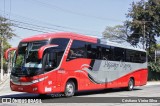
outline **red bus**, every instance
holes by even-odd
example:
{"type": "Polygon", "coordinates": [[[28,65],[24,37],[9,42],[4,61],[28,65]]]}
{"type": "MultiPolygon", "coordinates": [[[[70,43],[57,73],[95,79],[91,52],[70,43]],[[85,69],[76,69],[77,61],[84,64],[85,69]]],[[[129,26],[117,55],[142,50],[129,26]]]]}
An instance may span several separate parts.
{"type": "MultiPolygon", "coordinates": [[[[112,88],[118,88],[123,87],[129,90],[133,90],[134,86],[141,86],[146,84],[148,75],[146,56],[146,52],[143,50],[131,47],[124,46],[119,44],[107,41],[94,37],[76,34],[74,33],[54,33],[50,34],[44,34],[30,37],[22,40],[16,50],[13,61],[13,65],[10,77],[10,88],[14,91],[25,92],[41,94],[62,93],[62,92],[67,96],[74,96],[75,91],[90,90],[94,90],[112,88]]],[[[5,57],[7,58],[8,50],[5,57]]],[[[15,50],[14,48],[9,50],[15,50]]]]}

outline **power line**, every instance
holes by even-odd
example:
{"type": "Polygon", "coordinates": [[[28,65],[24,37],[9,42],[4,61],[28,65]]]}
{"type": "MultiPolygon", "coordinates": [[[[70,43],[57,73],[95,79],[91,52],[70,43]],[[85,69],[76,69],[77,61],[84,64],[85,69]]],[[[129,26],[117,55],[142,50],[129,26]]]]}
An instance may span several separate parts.
{"type": "Polygon", "coordinates": [[[11,16],[12,5],[12,1],[10,0],[9,7],[9,20],[11,16]]]}
{"type": "MultiPolygon", "coordinates": [[[[45,29],[42,29],[38,27],[34,27],[34,26],[25,26],[25,25],[21,25],[19,24],[19,25],[18,24],[15,24],[14,26],[19,28],[26,29],[26,30],[30,30],[30,31],[42,32],[42,33],[50,33],[50,32],[56,32],[52,30],[49,31],[45,29]]],[[[98,37],[98,36],[95,35],[92,35],[92,36],[95,36],[98,37]]],[[[79,34],[84,34],[84,33],[79,33],[79,34]]],[[[90,35],[85,33],[85,35],[90,35]]],[[[57,32],[57,31],[56,31],[57,32]]],[[[76,32],[75,33],[76,33],[76,32]]]]}
{"type": "Polygon", "coordinates": [[[47,27],[38,25],[28,23],[15,20],[13,20],[11,19],[10,21],[22,24],[26,25],[35,26],[36,27],[48,29],[60,31],[64,31],[66,30],[62,30],[54,28],[47,27]]]}
{"type": "MultiPolygon", "coordinates": [[[[68,30],[58,29],[58,28],[45,27],[45,26],[36,25],[34,24],[34,26],[37,26],[38,27],[38,26],[41,27],[42,30],[45,30],[45,29],[42,29],[42,27],[45,27],[45,28],[52,29],[53,32],[54,32],[53,29],[58,31],[67,31],[68,32],[68,30]]],[[[85,32],[85,33],[82,32],[77,32],[77,31],[69,31],[69,32],[75,32],[75,33],[79,33],[79,34],[86,34],[86,35],[98,36],[94,34],[91,34],[87,32],[87,33],[85,32]]],[[[32,23],[34,21],[34,22],[36,21],[39,22],[39,21],[36,20],[34,19],[29,18],[28,17],[26,18],[26,17],[22,17],[26,19],[29,19],[32,20],[32,23]]],[[[18,21],[19,22],[25,24],[31,25],[30,23],[26,23],[26,22],[18,21]]],[[[33,27],[33,24],[32,24],[32,27],[33,27]]],[[[54,25],[50,24],[51,25],[54,26],[54,25]]],[[[68,29],[73,30],[69,28],[68,29]]],[[[0,10],[1,12],[2,10],[0,10]]],[[[10,19],[13,20],[13,19],[10,19]]],[[[61,26],[58,26],[61,27],[61,26]]],[[[12,14],[13,14],[13,13],[12,14]]],[[[15,20],[14,21],[15,21],[15,20]]],[[[17,21],[17,20],[16,20],[17,21]]],[[[40,22],[41,22],[41,21],[40,22]]],[[[44,23],[44,22],[43,23],[44,23]]],[[[47,24],[47,23],[46,24],[47,24]]],[[[49,23],[48,24],[49,24],[49,23]]],[[[63,26],[62,26],[63,27],[63,26]]]]}
{"type": "Polygon", "coordinates": [[[108,21],[113,21],[124,22],[122,20],[112,19],[104,17],[100,17],[92,15],[81,13],[66,9],[60,7],[52,4],[45,3],[41,1],[37,0],[32,0],[32,2],[35,2],[47,7],[49,7],[53,9],[54,9],[67,13],[81,16],[86,17],[88,17],[100,20],[106,21],[110,20],[108,21]]]}
{"type": "Polygon", "coordinates": [[[21,39],[25,39],[20,36],[16,35],[17,36],[13,36],[18,38],[21,39]]]}
{"type": "MultiPolygon", "coordinates": [[[[15,24],[15,27],[21,28],[26,30],[30,30],[30,31],[42,32],[42,33],[49,33],[51,31],[51,32],[55,32],[55,30],[57,30],[57,31],[66,31],[67,30],[55,29],[55,28],[51,28],[51,27],[45,27],[45,26],[36,25],[36,24],[30,24],[31,23],[21,22],[21,21],[13,20],[13,19],[10,19],[10,21],[14,22],[19,24],[15,24]],[[26,25],[29,25],[29,26],[26,26],[26,25]],[[49,31],[46,31],[46,30],[49,30],[49,31]],[[45,29],[44,28],[45,28],[45,29]],[[45,31],[44,31],[45,30],[45,31]]],[[[134,33],[134,34],[141,34],[141,33],[134,33]]],[[[91,35],[91,34],[87,34],[87,35],[91,35]]],[[[92,34],[92,36],[96,36],[92,34]]],[[[81,34],[83,34],[82,32],[81,34]]],[[[85,33],[86,34],[86,33],[85,33]]]]}
{"type": "Polygon", "coordinates": [[[24,29],[34,31],[44,33],[49,33],[47,32],[46,32],[38,30],[25,27],[22,26],[14,25],[15,27],[24,29]]]}
{"type": "MultiPolygon", "coordinates": [[[[15,27],[27,30],[38,32],[45,33],[50,33],[46,31],[44,31],[40,30],[42,29],[37,29],[29,27],[30,28],[27,27],[14,24],[14,28],[15,27]]],[[[15,36],[21,39],[24,39],[18,36],[15,36]]],[[[80,34],[81,34],[81,33],[80,32],[80,34]]],[[[93,36],[94,36],[94,35],[93,34],[93,36]]],[[[96,37],[97,37],[97,36],[96,35],[96,37]]]]}
{"type": "MultiPolygon", "coordinates": [[[[53,24],[45,22],[40,21],[36,19],[31,18],[22,16],[17,14],[13,14],[13,13],[12,11],[12,15],[16,17],[18,17],[24,19],[28,21],[29,19],[32,23],[35,22],[45,24],[48,26],[57,27],[57,28],[61,28],[63,29],[58,29],[58,30],[63,31],[72,30],[70,31],[74,30],[75,30],[75,31],[72,32],[75,32],[76,31],[76,33],[79,33],[77,32],[78,30],[82,30],[79,32],[84,32],[85,30],[85,33],[82,34],[86,34],[87,31],[87,33],[90,32],[95,33],[93,34],[87,34],[90,35],[95,35],[96,32],[98,34],[100,32],[86,30],[84,29],[80,29],[69,27],[58,25],[53,24]],[[68,29],[66,30],[62,30],[64,29],[68,29]]],[[[1,9],[0,11],[3,12],[1,9]]],[[[53,29],[53,28],[52,27],[52,29],[53,29]]]]}
{"type": "MultiPolygon", "coordinates": [[[[56,32],[52,30],[62,31],[62,30],[50,28],[50,27],[41,26],[33,24],[28,23],[15,20],[11,19],[10,21],[14,22],[15,23],[19,23],[14,25],[16,26],[14,27],[22,28],[22,29],[34,31],[39,32],[47,33],[52,32],[56,32]],[[46,30],[50,30],[51,31],[46,31],[46,30]],[[25,26],[28,25],[30,26],[25,26]],[[44,30],[44,28],[45,28],[45,29],[44,30]]],[[[140,33],[133,33],[136,34],[142,34],[140,33]]],[[[64,29],[63,31],[65,31],[64,29]]],[[[83,34],[82,32],[81,34],[83,34]]],[[[89,34],[88,33],[88,35],[89,35],[89,34]]]]}
{"type": "Polygon", "coordinates": [[[15,26],[19,26],[24,27],[30,29],[34,29],[30,31],[33,31],[34,30],[38,32],[49,33],[54,32],[58,32],[56,31],[45,29],[43,29],[39,27],[31,26],[25,25],[21,24],[23,25],[19,24],[15,24],[15,26]]]}
{"type": "MultiPolygon", "coordinates": [[[[55,32],[55,30],[58,31],[65,31],[67,30],[62,30],[48,27],[41,26],[33,24],[23,22],[12,20],[10,20],[19,24],[15,24],[18,25],[19,27],[19,25],[31,28],[34,29],[38,30],[37,29],[39,30],[39,32],[43,30],[43,32],[46,31],[47,33],[51,32],[55,32]],[[30,26],[28,26],[28,25],[29,25],[30,26]],[[44,30],[44,28],[45,28],[45,29],[44,30]],[[27,26],[26,26],[26,25],[27,25],[27,26]]],[[[86,32],[85,34],[90,35],[91,35],[91,34],[87,34],[86,32]]],[[[92,36],[96,36],[94,35],[92,33],[92,35],[92,36]]],[[[80,34],[84,34],[84,33],[79,33],[80,34]]],[[[75,33],[77,33],[76,31],[75,33]]]]}

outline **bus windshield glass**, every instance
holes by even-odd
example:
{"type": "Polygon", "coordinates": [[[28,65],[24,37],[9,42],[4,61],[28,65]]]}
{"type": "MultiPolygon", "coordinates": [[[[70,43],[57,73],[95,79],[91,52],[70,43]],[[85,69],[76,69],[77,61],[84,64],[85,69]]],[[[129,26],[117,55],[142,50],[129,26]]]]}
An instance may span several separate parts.
{"type": "Polygon", "coordinates": [[[41,73],[40,71],[42,67],[41,59],[40,61],[38,58],[38,49],[43,46],[47,44],[49,42],[45,40],[46,41],[42,41],[28,42],[21,42],[19,45],[18,50],[14,57],[13,64],[14,62],[13,66],[12,73],[13,74],[16,76],[27,76],[27,75],[31,76],[36,75],[41,73]]]}

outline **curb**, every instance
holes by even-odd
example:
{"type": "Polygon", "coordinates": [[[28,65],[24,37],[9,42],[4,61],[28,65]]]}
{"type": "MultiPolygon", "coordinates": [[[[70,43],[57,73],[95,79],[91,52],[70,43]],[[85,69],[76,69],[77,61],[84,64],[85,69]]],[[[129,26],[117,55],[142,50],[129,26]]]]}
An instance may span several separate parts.
{"type": "Polygon", "coordinates": [[[148,86],[153,85],[160,85],[160,81],[151,82],[153,81],[149,82],[148,81],[146,85],[148,86]]]}

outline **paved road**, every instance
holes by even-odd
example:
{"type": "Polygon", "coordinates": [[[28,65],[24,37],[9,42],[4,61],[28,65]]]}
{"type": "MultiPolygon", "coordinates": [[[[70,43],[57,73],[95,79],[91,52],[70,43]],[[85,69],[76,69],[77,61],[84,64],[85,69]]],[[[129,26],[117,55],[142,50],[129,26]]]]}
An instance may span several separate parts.
{"type": "MultiPolygon", "coordinates": [[[[7,82],[8,85],[3,87],[0,91],[1,98],[5,98],[26,99],[41,99],[43,104],[40,104],[46,106],[45,102],[48,105],[53,105],[48,103],[54,103],[54,105],[58,105],[62,106],[65,105],[74,106],[81,105],[85,105],[98,106],[96,105],[106,106],[106,104],[112,106],[116,105],[119,106],[125,105],[126,106],[140,105],[141,106],[160,106],[160,103],[154,103],[157,101],[155,100],[160,101],[160,85],[150,85],[141,87],[137,87],[132,91],[127,91],[123,89],[112,89],[97,91],[89,91],[77,93],[76,94],[74,97],[69,98],[61,97],[56,97],[58,96],[62,96],[58,94],[52,96],[50,95],[42,97],[36,94],[23,93],[19,93],[11,91],[10,92],[9,85],[7,82]],[[134,100],[140,100],[144,100],[145,103],[140,103],[142,104],[135,103],[136,101],[134,100]],[[134,102],[134,104],[124,103],[126,104],[122,103],[126,100],[132,102],[134,102]],[[149,102],[155,102],[153,103],[146,103],[147,101],[152,100],[149,102]],[[143,97],[141,98],[136,98],[138,97],[143,97]],[[110,103],[105,103],[105,102],[109,102],[110,103]],[[52,97],[54,96],[54,98],[52,97]],[[133,98],[130,98],[131,97],[133,98]],[[123,98],[123,101],[122,100],[123,98]],[[98,103],[100,104],[97,104],[98,103]]],[[[9,105],[15,106],[15,104],[6,104],[9,105]]],[[[27,104],[22,104],[25,105],[29,105],[27,104]]],[[[0,104],[0,106],[2,105],[4,104],[0,104]]],[[[37,106],[37,104],[33,104],[35,105],[37,106]]],[[[20,103],[19,105],[21,105],[20,103]]]]}

